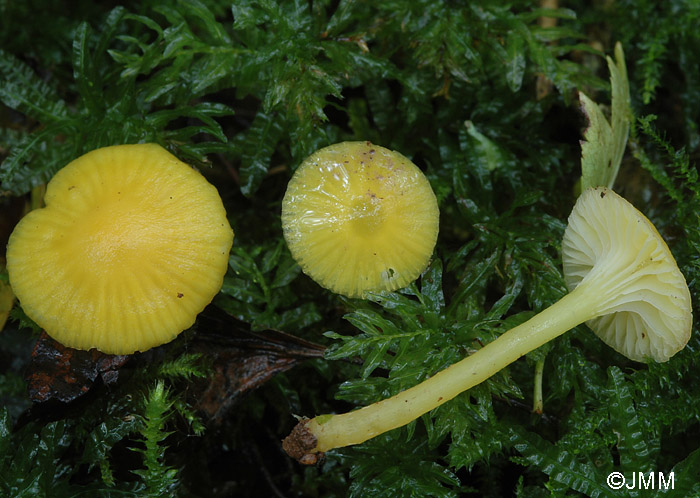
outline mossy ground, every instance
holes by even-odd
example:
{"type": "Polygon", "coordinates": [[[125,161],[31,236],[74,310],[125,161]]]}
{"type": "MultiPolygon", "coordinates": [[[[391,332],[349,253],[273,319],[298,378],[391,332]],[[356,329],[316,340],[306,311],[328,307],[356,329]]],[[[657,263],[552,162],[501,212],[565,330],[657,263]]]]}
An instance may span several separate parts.
{"type": "Polygon", "coordinates": [[[97,383],[76,401],[31,406],[25,379],[37,334],[17,307],[0,338],[0,495],[7,496],[450,496],[621,496],[605,484],[609,472],[674,472],[677,496],[700,494],[700,385],[695,381],[700,352],[696,327],[687,347],[667,363],[645,365],[625,360],[581,326],[412,424],[356,447],[334,452],[318,467],[302,468],[282,454],[279,443],[301,415],[343,411],[381,399],[438,371],[559,298],[564,290],[558,249],[580,174],[580,143],[585,122],[578,107],[577,89],[604,105],[610,102],[605,56],[619,40],[625,48],[635,120],[615,190],[646,214],[669,244],[696,300],[700,289],[700,185],[695,167],[700,149],[700,7],[695,0],[568,2],[557,10],[538,10],[536,2],[334,1],[202,0],[62,3],[31,1],[0,3],[0,173],[3,194],[0,233],[4,241],[28,203],[41,199],[41,188],[62,165],[93,148],[122,143],[157,142],[199,169],[221,192],[236,238],[224,287],[194,328],[164,348],[128,360],[115,383],[97,383]],[[431,265],[415,285],[365,301],[339,298],[302,275],[283,242],[279,207],[292,171],[314,150],[342,140],[369,140],[409,156],[427,175],[439,201],[441,230],[431,265]],[[290,370],[270,360],[265,372],[286,370],[241,397],[233,374],[218,376],[221,358],[236,330],[261,331],[275,328],[328,347],[324,359],[296,361],[290,370]],[[531,414],[535,365],[543,361],[544,415],[531,414]],[[223,393],[217,419],[196,405],[200,394],[220,385],[223,393]]]}

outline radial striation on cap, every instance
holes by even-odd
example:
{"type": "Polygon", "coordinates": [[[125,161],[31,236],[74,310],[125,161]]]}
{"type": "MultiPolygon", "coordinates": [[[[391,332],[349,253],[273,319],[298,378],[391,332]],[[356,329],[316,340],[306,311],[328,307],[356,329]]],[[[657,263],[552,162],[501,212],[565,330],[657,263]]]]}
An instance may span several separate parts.
{"type": "Polygon", "coordinates": [[[193,324],[196,316],[213,298],[221,287],[233,241],[233,233],[217,190],[199,173],[156,144],[108,146],[87,153],[61,169],[48,184],[45,197],[46,208],[31,211],[15,228],[8,243],[7,264],[11,284],[26,314],[56,340],[67,346],[85,350],[93,348],[112,354],[127,354],[148,349],[170,341],[193,324]]]}
{"type": "Polygon", "coordinates": [[[291,179],[282,204],[282,221],[285,239],[292,254],[304,272],[323,287],[350,297],[361,297],[368,291],[394,290],[405,286],[417,278],[429,262],[437,239],[439,220],[437,201],[426,177],[411,161],[397,152],[366,142],[343,142],[319,150],[302,163],[291,179]]]}

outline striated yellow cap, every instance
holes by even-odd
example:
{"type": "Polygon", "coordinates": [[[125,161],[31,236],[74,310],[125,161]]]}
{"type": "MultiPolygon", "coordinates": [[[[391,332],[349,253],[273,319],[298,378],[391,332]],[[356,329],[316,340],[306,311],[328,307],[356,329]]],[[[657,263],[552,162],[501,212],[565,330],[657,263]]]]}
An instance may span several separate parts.
{"type": "Polygon", "coordinates": [[[367,142],[343,142],[320,149],[303,162],[292,177],[282,204],[282,222],[285,238],[292,254],[305,273],[326,289],[351,297],[362,297],[366,291],[394,290],[406,286],[418,277],[428,264],[436,242],[439,223],[439,212],[436,198],[426,177],[411,161],[399,153],[367,142]]]}
{"type": "Polygon", "coordinates": [[[60,170],[48,184],[45,197],[46,207],[31,212],[20,221],[10,237],[7,249],[7,265],[11,285],[25,313],[55,339],[66,346],[86,350],[93,348],[112,354],[128,354],[149,349],[170,341],[194,323],[196,315],[211,301],[221,287],[233,241],[233,233],[217,190],[199,173],[155,143],[106,147],[92,151],[76,159],[60,170]]]}

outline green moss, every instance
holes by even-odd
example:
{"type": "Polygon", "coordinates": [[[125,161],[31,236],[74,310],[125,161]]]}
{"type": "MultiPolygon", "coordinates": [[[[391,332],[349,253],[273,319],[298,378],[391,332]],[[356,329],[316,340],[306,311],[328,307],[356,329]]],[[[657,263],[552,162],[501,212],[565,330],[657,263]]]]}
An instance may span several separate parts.
{"type": "Polygon", "coordinates": [[[104,145],[154,141],[200,169],[222,194],[236,238],[225,283],[206,320],[164,351],[124,372],[115,386],[97,389],[75,405],[63,406],[47,418],[28,411],[20,374],[28,365],[33,340],[30,322],[17,307],[0,338],[0,392],[7,407],[0,420],[0,495],[158,494],[258,496],[252,490],[321,496],[456,496],[471,491],[480,496],[608,496],[608,472],[672,471],[688,497],[697,492],[700,386],[693,381],[700,355],[697,327],[687,347],[668,363],[645,366],[623,359],[582,326],[412,424],[354,448],[329,453],[321,467],[302,470],[280,454],[279,443],[295,423],[293,416],[344,411],[386,397],[435,373],[562,297],[560,242],[579,178],[583,121],[575,91],[583,90],[605,113],[611,97],[604,55],[612,55],[615,40],[623,43],[629,76],[632,113],[636,116],[615,189],[648,215],[665,237],[698,300],[700,235],[697,160],[700,147],[700,44],[697,9],[691,0],[591,2],[574,1],[555,11],[534,10],[532,2],[340,1],[154,1],[132,1],[112,10],[87,1],[69,12],[35,2],[0,2],[0,179],[3,198],[24,196],[81,153],[104,145]],[[301,273],[284,244],[278,213],[286,184],[297,165],[315,149],[342,140],[368,140],[403,153],[425,171],[440,202],[441,229],[432,264],[419,281],[398,292],[378,294],[363,302],[330,295],[301,273]],[[187,350],[192,340],[216,324],[218,337],[233,330],[232,316],[255,330],[279,329],[328,346],[325,358],[302,364],[238,401],[224,422],[209,421],[187,401],[213,374],[207,359],[187,350]],[[544,416],[531,415],[535,362],[543,362],[544,416]],[[556,17],[556,27],[541,27],[542,16],[556,17]],[[136,463],[132,449],[142,450],[144,458],[136,463]]]}

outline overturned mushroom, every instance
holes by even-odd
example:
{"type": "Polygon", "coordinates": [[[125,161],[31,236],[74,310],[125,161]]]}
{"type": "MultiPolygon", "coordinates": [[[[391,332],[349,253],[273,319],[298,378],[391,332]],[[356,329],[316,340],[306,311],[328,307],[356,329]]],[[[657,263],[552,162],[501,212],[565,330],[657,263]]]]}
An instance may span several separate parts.
{"type": "Polygon", "coordinates": [[[48,184],[45,196],[46,207],[31,212],[17,224],[8,242],[7,265],[11,285],[25,313],[55,339],[66,346],[86,350],[93,348],[112,354],[127,354],[148,349],[170,341],[193,324],[196,316],[212,299],[221,287],[233,238],[223,205],[216,189],[199,173],[156,144],[108,146],[87,153],[61,169],[48,184]]]}
{"type": "Polygon", "coordinates": [[[352,412],[338,415],[322,415],[310,420],[302,420],[283,444],[289,455],[306,462],[313,460],[313,454],[348,445],[358,444],[385,432],[404,425],[486,379],[522,356],[585,321],[607,344],[634,361],[666,361],[685,346],[689,339],[692,325],[691,301],[687,284],[666,244],[648,219],[625,200],[605,187],[585,190],[578,200],[570,216],[562,245],[564,275],[571,292],[542,312],[504,334],[475,353],[419,384],[392,397],[352,412]]]}
{"type": "Polygon", "coordinates": [[[284,235],[291,253],[304,272],[323,287],[350,297],[362,297],[366,291],[394,290],[406,286],[418,277],[428,264],[437,239],[439,214],[436,198],[426,177],[413,163],[401,154],[367,142],[344,142],[323,148],[307,158],[297,170],[290,182],[282,204],[282,220],[284,235]]]}

